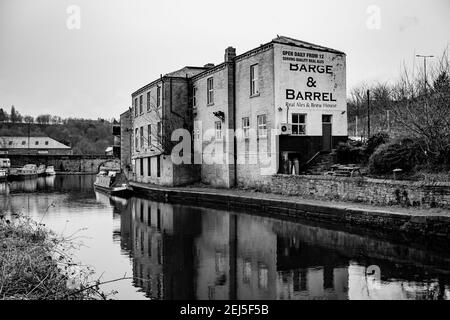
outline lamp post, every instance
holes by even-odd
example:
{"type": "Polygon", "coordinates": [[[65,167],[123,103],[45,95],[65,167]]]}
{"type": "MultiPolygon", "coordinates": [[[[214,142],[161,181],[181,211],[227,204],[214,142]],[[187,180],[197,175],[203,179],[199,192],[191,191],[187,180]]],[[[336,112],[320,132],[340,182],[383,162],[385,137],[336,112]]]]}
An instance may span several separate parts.
{"type": "Polygon", "coordinates": [[[426,60],[427,58],[431,58],[435,56],[432,55],[416,55],[416,57],[423,58],[424,62],[424,88],[426,93],[427,87],[427,80],[426,65],[427,67],[426,60]]]}

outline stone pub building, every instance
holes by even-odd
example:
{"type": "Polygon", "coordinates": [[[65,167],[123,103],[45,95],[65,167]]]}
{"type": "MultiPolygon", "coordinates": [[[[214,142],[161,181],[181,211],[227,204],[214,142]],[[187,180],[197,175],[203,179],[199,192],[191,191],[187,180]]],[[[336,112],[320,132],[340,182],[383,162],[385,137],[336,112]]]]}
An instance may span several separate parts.
{"type": "Polygon", "coordinates": [[[237,56],[235,48],[229,47],[225,50],[224,61],[218,65],[208,64],[203,67],[187,67],[165,75],[132,93],[132,143],[131,154],[133,173],[132,180],[165,185],[180,185],[198,181],[220,187],[245,186],[254,186],[273,174],[291,172],[288,163],[298,162],[301,166],[320,152],[330,152],[339,142],[347,140],[346,71],[346,56],[343,52],[283,36],[279,36],[269,42],[237,56]],[[174,144],[167,143],[176,127],[191,131],[192,163],[174,164],[168,151],[174,144]]]}

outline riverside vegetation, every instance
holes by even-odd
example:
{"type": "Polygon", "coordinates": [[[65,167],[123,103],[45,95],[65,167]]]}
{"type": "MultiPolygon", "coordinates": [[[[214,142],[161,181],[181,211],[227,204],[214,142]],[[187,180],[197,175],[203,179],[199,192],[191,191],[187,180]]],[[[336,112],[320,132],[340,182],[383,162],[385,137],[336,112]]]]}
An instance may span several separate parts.
{"type": "MultiPolygon", "coordinates": [[[[34,221],[27,217],[15,215],[9,219],[5,215],[0,213],[0,300],[94,300],[107,299],[116,292],[103,293],[99,287],[106,282],[101,283],[100,279],[93,281],[88,281],[93,272],[89,268],[81,266],[75,263],[68,252],[74,247],[74,239],[59,237],[48,229],[42,224],[34,221]]],[[[118,279],[107,282],[122,280],[118,279]]]]}

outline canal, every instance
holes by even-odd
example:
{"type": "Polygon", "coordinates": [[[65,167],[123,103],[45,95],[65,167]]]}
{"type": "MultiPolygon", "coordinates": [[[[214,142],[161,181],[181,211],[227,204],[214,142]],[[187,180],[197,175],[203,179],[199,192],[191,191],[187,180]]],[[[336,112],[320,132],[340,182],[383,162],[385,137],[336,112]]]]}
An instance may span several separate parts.
{"type": "Polygon", "coordinates": [[[0,183],[0,211],[25,214],[42,223],[58,234],[71,239],[77,245],[72,250],[76,261],[95,270],[93,278],[98,277],[105,281],[126,276],[134,279],[119,281],[103,286],[103,291],[118,290],[115,299],[450,299],[450,252],[445,249],[431,249],[423,242],[416,243],[407,239],[393,240],[386,235],[350,228],[309,222],[287,221],[259,215],[206,208],[159,203],[140,198],[123,199],[110,197],[94,191],[92,186],[95,176],[85,175],[60,175],[20,182],[0,183]]]}

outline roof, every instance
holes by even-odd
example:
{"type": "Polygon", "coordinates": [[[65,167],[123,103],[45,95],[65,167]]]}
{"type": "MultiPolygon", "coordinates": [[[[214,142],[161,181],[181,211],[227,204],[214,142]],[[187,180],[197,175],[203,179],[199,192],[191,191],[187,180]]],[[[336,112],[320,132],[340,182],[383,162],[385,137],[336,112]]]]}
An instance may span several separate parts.
{"type": "MultiPolygon", "coordinates": [[[[177,78],[184,78],[188,77],[189,78],[201,73],[206,70],[207,70],[207,68],[201,67],[190,66],[186,66],[178,70],[166,74],[162,77],[177,78]]],[[[133,97],[138,94],[139,94],[153,86],[161,80],[161,78],[157,78],[159,79],[154,80],[132,93],[132,97],[133,97]]]]}
{"type": "Polygon", "coordinates": [[[45,136],[0,136],[0,148],[5,149],[29,149],[27,148],[34,149],[63,149],[70,150],[70,147],[55,140],[49,137],[45,136]]]}
{"type": "MultiPolygon", "coordinates": [[[[250,50],[242,54],[236,56],[234,59],[239,59],[246,55],[252,54],[254,51],[258,51],[262,47],[276,43],[278,44],[289,45],[303,48],[313,50],[333,53],[338,54],[346,54],[343,52],[338,50],[323,46],[318,45],[301,40],[296,39],[284,36],[278,36],[269,42],[258,47],[250,50]]],[[[168,73],[163,76],[168,77],[186,77],[191,78],[197,76],[201,77],[209,73],[213,72],[221,67],[225,64],[223,62],[211,68],[189,66],[185,66],[184,68],[168,73]]],[[[143,92],[144,91],[153,86],[162,79],[161,78],[155,80],[144,86],[132,93],[132,97],[143,92]]]]}
{"type": "MultiPolygon", "coordinates": [[[[304,41],[284,36],[278,36],[271,41],[267,43],[262,44],[258,47],[254,48],[239,55],[234,58],[235,61],[241,59],[246,56],[251,55],[256,52],[262,49],[267,48],[273,45],[274,43],[299,47],[312,50],[328,52],[338,54],[345,54],[344,52],[334,49],[318,45],[304,41]]],[[[222,61],[222,63],[198,73],[194,78],[200,78],[207,74],[212,73],[221,68],[226,63],[222,61]]]]}
{"type": "Polygon", "coordinates": [[[164,76],[173,77],[189,77],[189,78],[197,74],[202,72],[208,68],[202,67],[197,67],[187,66],[183,68],[169,73],[164,76]]]}
{"type": "Polygon", "coordinates": [[[291,45],[308,49],[320,51],[324,51],[334,53],[341,54],[345,54],[344,52],[336,50],[331,48],[318,45],[304,41],[284,36],[277,36],[277,38],[273,39],[272,42],[275,43],[287,45],[291,45]]]}

